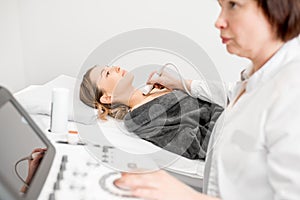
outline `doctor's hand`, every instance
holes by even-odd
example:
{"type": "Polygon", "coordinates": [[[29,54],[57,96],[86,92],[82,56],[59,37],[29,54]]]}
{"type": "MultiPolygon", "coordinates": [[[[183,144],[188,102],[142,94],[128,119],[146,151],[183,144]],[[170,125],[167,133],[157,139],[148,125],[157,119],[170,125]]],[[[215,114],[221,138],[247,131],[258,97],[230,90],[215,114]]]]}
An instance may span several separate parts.
{"type": "MultiPolygon", "coordinates": [[[[154,85],[154,87],[159,87],[160,84],[161,85],[169,89],[177,89],[184,90],[184,87],[180,78],[178,77],[180,76],[176,76],[176,71],[174,74],[170,72],[172,71],[163,70],[163,71],[160,76],[159,76],[157,71],[152,72],[149,76],[148,81],[147,79],[147,84],[154,85]],[[159,85],[157,85],[158,83],[159,85]]],[[[190,90],[191,80],[183,80],[185,83],[188,90],[190,90]]]]}
{"type": "Polygon", "coordinates": [[[122,188],[130,188],[131,192],[133,196],[145,199],[152,200],[179,200],[188,199],[190,200],[203,199],[202,196],[204,196],[186,185],[182,183],[164,171],[161,170],[153,173],[135,174],[123,173],[121,178],[115,181],[116,185],[122,188]]]}

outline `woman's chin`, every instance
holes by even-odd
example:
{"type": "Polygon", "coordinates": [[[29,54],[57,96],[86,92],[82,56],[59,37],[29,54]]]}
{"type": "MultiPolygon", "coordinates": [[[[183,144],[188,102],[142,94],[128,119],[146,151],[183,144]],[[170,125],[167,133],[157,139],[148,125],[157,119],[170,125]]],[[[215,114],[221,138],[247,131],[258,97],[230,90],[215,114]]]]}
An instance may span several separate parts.
{"type": "Polygon", "coordinates": [[[243,57],[244,56],[240,55],[240,51],[232,46],[231,45],[227,45],[226,48],[228,53],[239,56],[243,57]]]}
{"type": "Polygon", "coordinates": [[[231,54],[235,54],[234,48],[231,47],[233,46],[227,45],[226,46],[227,52],[231,54]]]}
{"type": "Polygon", "coordinates": [[[132,73],[128,72],[127,73],[126,72],[121,80],[122,80],[125,81],[123,80],[130,82],[131,81],[132,82],[134,78],[134,75],[132,73]]]}

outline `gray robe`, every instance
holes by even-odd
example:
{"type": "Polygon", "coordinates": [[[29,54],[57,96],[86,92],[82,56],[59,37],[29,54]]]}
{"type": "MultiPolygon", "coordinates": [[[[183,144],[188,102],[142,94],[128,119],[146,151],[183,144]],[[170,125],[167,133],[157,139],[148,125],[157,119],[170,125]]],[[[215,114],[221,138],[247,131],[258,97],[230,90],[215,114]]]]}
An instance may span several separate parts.
{"type": "Polygon", "coordinates": [[[135,133],[139,137],[148,141],[162,148],[190,159],[205,159],[209,138],[215,123],[223,110],[220,106],[189,96],[184,92],[179,90],[175,90],[170,93],[159,97],[141,106],[126,114],[124,118],[124,123],[128,131],[135,133]]]}

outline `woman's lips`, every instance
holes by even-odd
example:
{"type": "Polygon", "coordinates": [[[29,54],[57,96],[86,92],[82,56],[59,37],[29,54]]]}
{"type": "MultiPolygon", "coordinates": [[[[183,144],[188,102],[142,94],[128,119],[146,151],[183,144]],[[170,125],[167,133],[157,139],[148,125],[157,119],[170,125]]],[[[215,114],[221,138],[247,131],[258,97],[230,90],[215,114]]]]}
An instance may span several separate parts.
{"type": "Polygon", "coordinates": [[[223,45],[224,44],[225,44],[229,42],[230,40],[230,38],[222,37],[221,37],[223,45]]]}

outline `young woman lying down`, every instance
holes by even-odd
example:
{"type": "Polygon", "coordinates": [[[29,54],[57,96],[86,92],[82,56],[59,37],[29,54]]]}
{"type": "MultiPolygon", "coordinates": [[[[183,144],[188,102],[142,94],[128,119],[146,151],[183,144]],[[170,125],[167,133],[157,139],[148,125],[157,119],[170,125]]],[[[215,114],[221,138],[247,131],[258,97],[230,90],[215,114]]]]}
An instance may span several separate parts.
{"type": "Polygon", "coordinates": [[[190,96],[181,90],[153,89],[150,94],[145,96],[139,89],[135,88],[132,84],[134,77],[132,74],[119,67],[104,67],[96,65],[87,71],[84,76],[80,88],[80,99],[88,106],[98,109],[98,118],[105,120],[107,115],[117,119],[124,120],[124,124],[128,131],[134,133],[141,138],[169,151],[183,156],[190,159],[205,159],[208,144],[210,135],[216,121],[224,109],[219,106],[190,96]]]}

